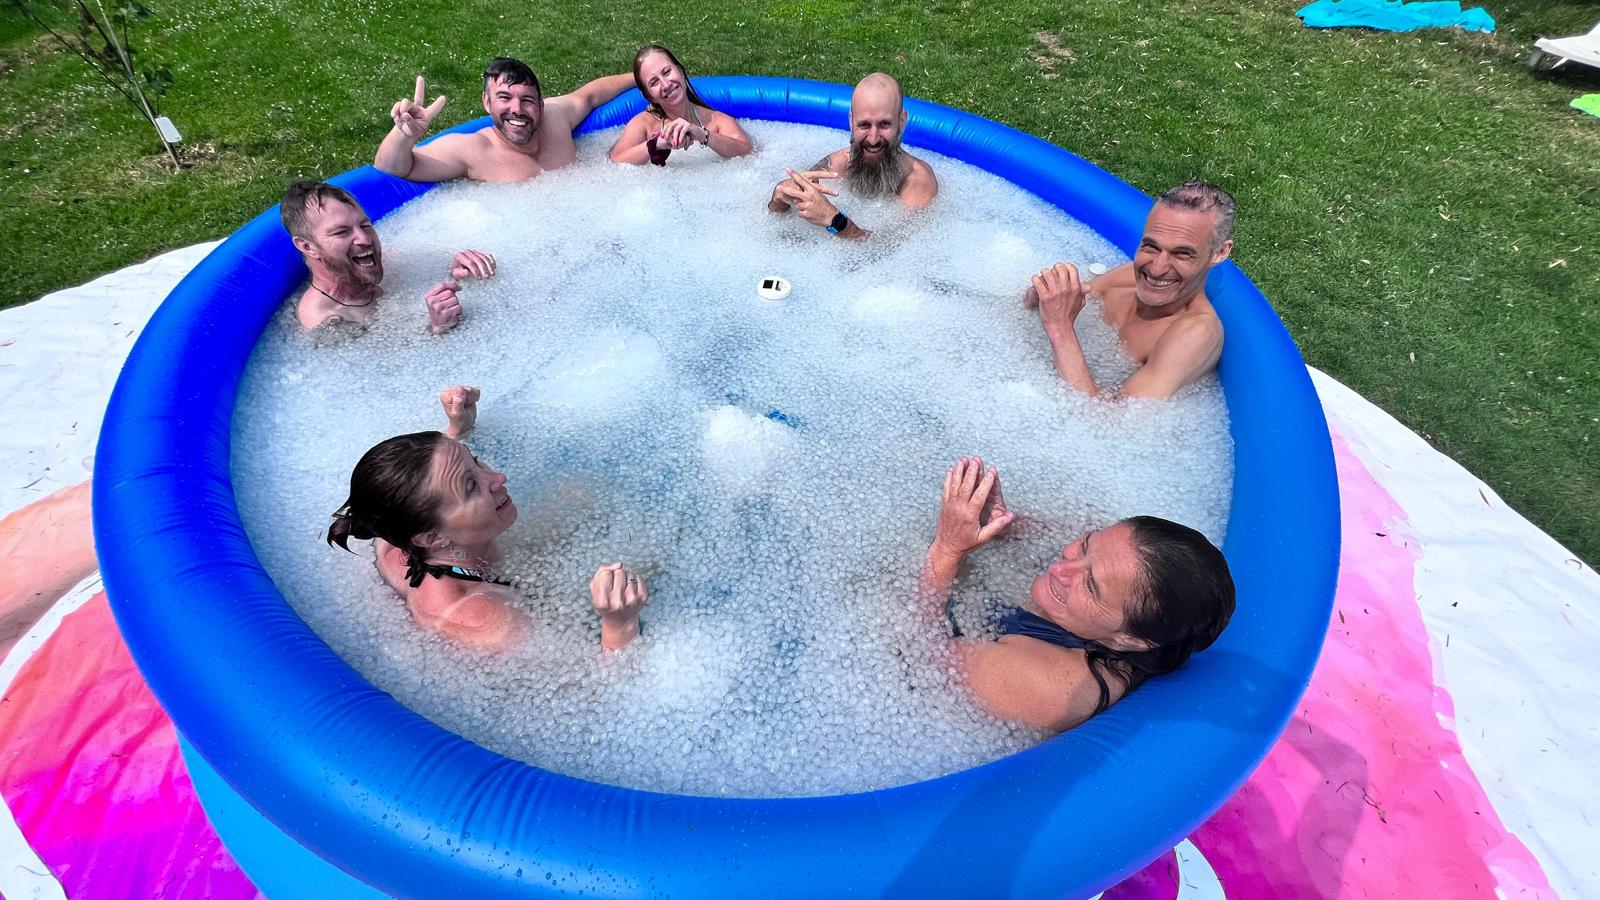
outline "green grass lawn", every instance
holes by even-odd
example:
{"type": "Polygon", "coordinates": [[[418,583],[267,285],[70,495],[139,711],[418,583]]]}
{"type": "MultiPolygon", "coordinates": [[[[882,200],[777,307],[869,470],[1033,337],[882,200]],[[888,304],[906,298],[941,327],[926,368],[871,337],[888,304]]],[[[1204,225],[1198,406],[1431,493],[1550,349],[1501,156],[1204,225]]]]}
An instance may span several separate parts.
{"type": "Polygon", "coordinates": [[[1309,360],[1370,398],[1496,487],[1513,505],[1589,561],[1600,557],[1600,465],[1592,459],[1600,418],[1600,140],[1600,122],[1566,106],[1577,93],[1600,90],[1600,77],[1531,78],[1521,64],[1535,36],[1584,32],[1600,14],[1593,0],[1489,0],[1502,28],[1494,36],[1435,30],[1404,35],[1303,29],[1292,12],[1300,3],[1262,0],[1096,0],[996,3],[932,0],[923,11],[879,0],[775,0],[742,8],[701,0],[665,4],[390,2],[373,0],[147,0],[155,14],[144,40],[173,63],[176,81],[165,104],[199,162],[184,173],[169,172],[148,127],[74,58],[56,49],[7,5],[0,12],[0,307],[18,304],[174,247],[223,236],[274,201],[292,178],[330,175],[367,161],[389,125],[387,110],[421,71],[450,98],[441,125],[479,115],[477,72],[497,53],[530,60],[551,93],[626,67],[636,46],[655,39],[672,46],[695,74],[756,73],[849,82],[877,67],[899,75],[913,95],[975,111],[1058,143],[1150,192],[1195,176],[1221,182],[1240,199],[1236,258],[1274,303],[1309,360]]]}

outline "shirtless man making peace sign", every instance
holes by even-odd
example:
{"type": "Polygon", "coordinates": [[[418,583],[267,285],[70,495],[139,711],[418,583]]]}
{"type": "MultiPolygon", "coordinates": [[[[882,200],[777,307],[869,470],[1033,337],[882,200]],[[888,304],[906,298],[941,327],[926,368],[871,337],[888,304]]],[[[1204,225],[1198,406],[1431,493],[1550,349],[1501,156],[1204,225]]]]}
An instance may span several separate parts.
{"type": "Polygon", "coordinates": [[[464,177],[473,180],[510,182],[530,179],[549,169],[564,167],[577,159],[572,132],[593,110],[634,85],[632,74],[611,75],[590,82],[572,93],[544,100],[535,74],[523,61],[499,56],[484,71],[483,109],[492,117],[491,127],[473,133],[445,135],[422,148],[417,145],[447,101],[443,94],[424,107],[425,78],[418,76],[413,97],[397,101],[391,111],[394,126],[377,150],[373,165],[381,171],[417,182],[440,182],[464,177]]]}

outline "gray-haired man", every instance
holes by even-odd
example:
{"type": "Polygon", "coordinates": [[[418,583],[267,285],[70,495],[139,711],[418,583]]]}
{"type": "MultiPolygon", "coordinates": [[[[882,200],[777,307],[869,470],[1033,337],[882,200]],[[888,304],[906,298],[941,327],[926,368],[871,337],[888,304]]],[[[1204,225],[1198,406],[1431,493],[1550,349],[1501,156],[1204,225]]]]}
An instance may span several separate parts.
{"type": "Polygon", "coordinates": [[[1073,386],[1095,397],[1104,393],[1087,366],[1075,328],[1087,294],[1101,297],[1101,315],[1118,333],[1127,352],[1140,366],[1116,392],[1118,396],[1169,397],[1214,369],[1224,344],[1222,323],[1203,291],[1209,270],[1227,258],[1233,246],[1231,235],[1237,208],[1227,191],[1202,181],[1190,181],[1162,193],[1147,218],[1142,240],[1132,260],[1084,285],[1075,266],[1062,262],[1035,275],[1024,299],[1025,306],[1039,309],[1059,374],[1073,386]]]}

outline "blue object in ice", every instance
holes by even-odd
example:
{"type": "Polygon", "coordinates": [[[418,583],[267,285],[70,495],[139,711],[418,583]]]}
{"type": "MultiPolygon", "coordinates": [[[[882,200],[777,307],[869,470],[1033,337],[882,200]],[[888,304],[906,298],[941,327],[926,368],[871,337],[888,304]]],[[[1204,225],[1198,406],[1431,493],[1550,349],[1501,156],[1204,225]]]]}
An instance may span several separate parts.
{"type": "Polygon", "coordinates": [[[766,418],[787,426],[791,428],[800,428],[800,420],[792,418],[778,409],[774,408],[765,413],[766,418]]]}
{"type": "Polygon", "coordinates": [[[1497,24],[1492,15],[1480,7],[1463,10],[1460,3],[1453,0],[1424,0],[1420,2],[1403,2],[1399,0],[1316,0],[1296,11],[1306,26],[1320,28],[1363,27],[1387,31],[1402,32],[1431,27],[1458,27],[1468,31],[1493,32],[1497,24]]]}

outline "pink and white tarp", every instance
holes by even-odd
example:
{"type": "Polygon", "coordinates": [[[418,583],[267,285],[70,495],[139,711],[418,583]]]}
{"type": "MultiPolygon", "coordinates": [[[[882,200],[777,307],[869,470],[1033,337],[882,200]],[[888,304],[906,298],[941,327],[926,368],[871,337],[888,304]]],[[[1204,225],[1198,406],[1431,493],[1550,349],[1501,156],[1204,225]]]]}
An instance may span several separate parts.
{"type": "MultiPolygon", "coordinates": [[[[1492,490],[1351,390],[1312,370],[1334,436],[1343,510],[1341,574],[1326,647],[1301,706],[1277,746],[1237,795],[1170,855],[1105,894],[1106,899],[1456,897],[1544,898],[1600,896],[1600,815],[1586,808],[1600,797],[1589,763],[1600,760],[1600,701],[1588,685],[1600,636],[1600,575],[1505,505],[1492,490]]],[[[92,575],[46,611],[0,663],[0,892],[6,898],[251,897],[259,895],[206,822],[189,781],[171,725],[137,673],[92,575]]],[[[31,566],[70,566],[76,520],[62,513],[83,495],[63,493],[89,476],[99,421],[115,375],[144,322],[173,285],[215,245],[179,250],[0,315],[0,510],[0,580],[31,566]]]]}

